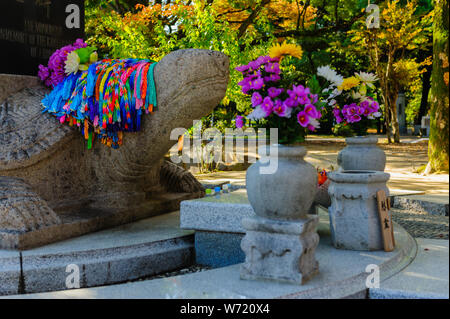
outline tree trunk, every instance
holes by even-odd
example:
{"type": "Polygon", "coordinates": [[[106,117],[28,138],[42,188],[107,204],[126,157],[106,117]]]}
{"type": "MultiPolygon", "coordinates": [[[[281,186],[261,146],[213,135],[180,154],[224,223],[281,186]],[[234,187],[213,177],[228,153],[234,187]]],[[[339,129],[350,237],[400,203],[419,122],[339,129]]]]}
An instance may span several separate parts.
{"type": "Polygon", "coordinates": [[[426,71],[427,72],[423,73],[422,80],[422,92],[421,101],[418,114],[414,122],[415,125],[420,125],[422,117],[426,115],[428,111],[428,97],[431,86],[431,81],[430,81],[432,69],[431,65],[426,67],[426,71]]]}
{"type": "Polygon", "coordinates": [[[449,69],[449,46],[448,42],[449,22],[449,0],[435,0],[433,28],[433,63],[431,93],[430,114],[430,134],[428,150],[429,163],[424,173],[430,173],[438,171],[449,171],[449,93],[448,89],[449,69]]]}
{"type": "Polygon", "coordinates": [[[400,133],[398,120],[397,113],[397,104],[396,104],[398,96],[398,90],[394,90],[393,92],[390,92],[390,103],[391,122],[392,134],[394,142],[395,143],[400,143],[400,133]]]}

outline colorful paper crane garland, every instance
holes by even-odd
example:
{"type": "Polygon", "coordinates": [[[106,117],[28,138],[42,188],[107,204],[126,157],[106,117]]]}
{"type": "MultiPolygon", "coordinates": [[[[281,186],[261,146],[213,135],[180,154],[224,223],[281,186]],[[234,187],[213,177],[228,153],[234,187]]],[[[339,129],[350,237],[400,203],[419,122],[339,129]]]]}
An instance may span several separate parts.
{"type": "Polygon", "coordinates": [[[123,142],[123,132],[135,132],[140,130],[142,112],[151,113],[157,107],[156,91],[153,74],[156,63],[149,60],[135,59],[128,59],[118,60],[106,59],[91,64],[86,71],[80,71],[70,74],[60,83],[55,86],[52,92],[42,100],[44,111],[54,115],[63,123],[67,122],[70,126],[77,125],[88,142],[88,149],[92,148],[93,139],[97,135],[101,142],[113,148],[118,148],[123,142]]]}

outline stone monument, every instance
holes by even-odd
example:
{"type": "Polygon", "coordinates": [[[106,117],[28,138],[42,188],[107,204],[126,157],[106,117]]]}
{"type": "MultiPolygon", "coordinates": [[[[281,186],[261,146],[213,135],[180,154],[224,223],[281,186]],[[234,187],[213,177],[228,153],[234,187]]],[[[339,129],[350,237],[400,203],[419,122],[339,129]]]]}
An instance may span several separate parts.
{"type": "Polygon", "coordinates": [[[84,38],[84,0],[1,0],[0,5],[0,57],[0,73],[27,75],[36,75],[38,64],[46,65],[50,56],[55,50],[72,43],[79,38],[84,38]]]}
{"type": "MultiPolygon", "coordinates": [[[[187,49],[173,52],[162,59],[155,68],[154,74],[158,104],[158,109],[152,114],[144,115],[141,131],[137,133],[125,133],[123,146],[116,150],[97,143],[89,150],[75,128],[62,124],[50,114],[42,114],[41,100],[50,91],[39,85],[22,89],[0,102],[0,177],[0,213],[0,248],[25,249],[178,209],[181,200],[203,196],[203,187],[193,176],[171,163],[164,162],[163,157],[176,142],[169,139],[173,128],[189,128],[194,121],[209,113],[224,97],[228,82],[229,58],[220,52],[205,50],[187,49]]],[[[0,92],[13,92],[16,90],[1,88],[0,92]]]]}

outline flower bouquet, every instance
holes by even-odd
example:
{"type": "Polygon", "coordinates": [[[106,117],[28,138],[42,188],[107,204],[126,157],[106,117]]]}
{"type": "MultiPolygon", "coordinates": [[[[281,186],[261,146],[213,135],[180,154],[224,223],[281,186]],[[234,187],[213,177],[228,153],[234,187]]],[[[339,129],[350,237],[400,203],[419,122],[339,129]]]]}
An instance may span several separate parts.
{"type": "Polygon", "coordinates": [[[325,79],[324,89],[320,92],[320,98],[327,106],[327,108],[332,110],[335,120],[336,126],[349,124],[358,125],[354,123],[366,122],[381,116],[379,104],[374,98],[375,87],[373,83],[378,80],[375,74],[363,72],[355,73],[352,77],[345,78],[332,69],[328,66],[322,66],[317,69],[317,74],[319,78],[325,79]]]}
{"type": "MultiPolygon", "coordinates": [[[[280,144],[288,144],[296,141],[299,137],[304,136],[307,131],[315,131],[320,125],[318,120],[323,116],[320,110],[319,94],[305,84],[295,83],[285,75],[284,68],[288,68],[289,63],[284,63],[283,59],[288,56],[299,60],[302,56],[302,49],[298,45],[284,43],[270,48],[269,55],[261,56],[245,65],[238,66],[236,70],[242,73],[244,79],[238,83],[242,89],[242,93],[250,97],[253,110],[245,117],[250,121],[258,121],[265,120],[271,126],[276,126],[284,131],[280,138],[280,144]]],[[[245,121],[243,116],[237,116],[236,121],[236,127],[241,128],[245,121]]]]}

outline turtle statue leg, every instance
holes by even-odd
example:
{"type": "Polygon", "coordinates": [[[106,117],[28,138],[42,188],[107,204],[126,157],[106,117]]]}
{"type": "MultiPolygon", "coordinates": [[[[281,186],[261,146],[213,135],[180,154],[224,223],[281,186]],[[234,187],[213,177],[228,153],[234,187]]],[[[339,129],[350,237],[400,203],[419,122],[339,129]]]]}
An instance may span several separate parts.
{"type": "Polygon", "coordinates": [[[22,179],[0,176],[0,241],[2,244],[2,248],[11,249],[26,248],[48,242],[47,233],[49,228],[61,225],[61,220],[55,212],[49,207],[47,203],[36,194],[22,179]],[[31,232],[35,235],[30,236],[31,232]]]}
{"type": "Polygon", "coordinates": [[[184,193],[197,193],[204,196],[205,190],[202,184],[188,171],[168,161],[165,160],[160,172],[160,182],[162,186],[169,190],[173,192],[184,193]]]}

